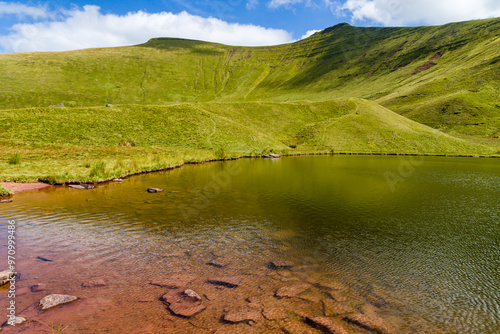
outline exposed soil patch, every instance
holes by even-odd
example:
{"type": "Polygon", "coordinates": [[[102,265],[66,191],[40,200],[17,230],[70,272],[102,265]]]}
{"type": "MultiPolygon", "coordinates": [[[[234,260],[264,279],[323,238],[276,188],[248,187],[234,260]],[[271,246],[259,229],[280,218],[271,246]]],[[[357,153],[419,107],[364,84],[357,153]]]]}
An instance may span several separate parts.
{"type": "Polygon", "coordinates": [[[0,185],[5,188],[11,190],[15,193],[23,192],[26,191],[37,190],[49,187],[51,186],[48,184],[43,183],[39,182],[35,183],[24,183],[6,182],[2,182],[0,185]]]}
{"type": "Polygon", "coordinates": [[[436,55],[430,58],[429,59],[425,64],[420,66],[417,69],[416,68],[412,74],[412,76],[417,74],[423,71],[427,70],[436,65],[434,62],[436,60],[442,57],[442,55],[441,53],[437,53],[436,55]]]}

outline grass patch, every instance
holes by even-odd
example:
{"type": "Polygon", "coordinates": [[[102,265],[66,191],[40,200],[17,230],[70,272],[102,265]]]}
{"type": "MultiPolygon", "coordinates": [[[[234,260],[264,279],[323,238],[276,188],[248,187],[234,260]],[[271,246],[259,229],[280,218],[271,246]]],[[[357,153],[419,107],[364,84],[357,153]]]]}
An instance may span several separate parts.
{"type": "Polygon", "coordinates": [[[12,191],[1,186],[0,187],[0,197],[5,197],[13,195],[13,192],[12,191]]]}
{"type": "Polygon", "coordinates": [[[15,154],[11,154],[8,159],[8,164],[13,165],[17,165],[21,164],[21,154],[19,153],[13,153],[15,154]]]}

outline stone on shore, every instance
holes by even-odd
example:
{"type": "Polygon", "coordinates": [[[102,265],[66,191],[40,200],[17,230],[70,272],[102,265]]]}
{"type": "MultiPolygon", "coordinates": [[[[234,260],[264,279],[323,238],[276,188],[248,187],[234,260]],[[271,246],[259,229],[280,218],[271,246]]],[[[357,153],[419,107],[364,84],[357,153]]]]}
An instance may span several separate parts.
{"type": "Polygon", "coordinates": [[[92,280],[82,283],[82,287],[90,288],[93,287],[99,287],[106,286],[107,284],[104,279],[98,279],[96,280],[92,280]]]}
{"type": "Polygon", "coordinates": [[[290,269],[294,266],[293,263],[286,261],[279,260],[275,260],[275,261],[270,262],[267,267],[270,269],[274,270],[281,269],[290,269]]]}
{"type": "Polygon", "coordinates": [[[275,293],[275,297],[280,298],[292,298],[304,292],[310,288],[310,285],[306,284],[299,284],[301,285],[288,286],[279,288],[275,293]]]}
{"type": "Polygon", "coordinates": [[[156,278],[151,281],[150,284],[168,288],[171,289],[178,289],[184,287],[185,287],[192,282],[195,278],[195,276],[189,275],[173,275],[173,276],[165,278],[156,278]]]}
{"type": "Polygon", "coordinates": [[[214,278],[207,280],[207,283],[223,286],[230,288],[234,288],[238,287],[241,283],[241,278],[239,277],[220,277],[218,278],[214,278]]]}
{"type": "Polygon", "coordinates": [[[307,317],[305,322],[312,326],[319,329],[323,332],[329,334],[348,334],[347,332],[341,324],[337,321],[335,321],[331,319],[323,317],[307,317]]]}
{"type": "Polygon", "coordinates": [[[116,178],[112,179],[112,182],[119,182],[117,183],[123,182],[123,180],[119,178],[116,178]]]}
{"type": "Polygon", "coordinates": [[[198,294],[191,290],[173,290],[162,296],[162,300],[167,303],[170,311],[175,315],[188,318],[193,316],[202,311],[206,308],[198,294]]]}
{"type": "Polygon", "coordinates": [[[160,188],[148,188],[147,191],[149,193],[156,193],[161,192],[164,190],[160,188]]]}
{"type": "Polygon", "coordinates": [[[42,283],[37,283],[39,284],[32,285],[30,288],[31,292],[36,292],[45,291],[46,289],[46,285],[42,283]]]}
{"type": "Polygon", "coordinates": [[[60,305],[64,304],[69,303],[78,299],[78,297],[68,295],[56,294],[52,294],[45,297],[40,300],[39,305],[43,311],[54,307],[60,305]]]}
{"type": "Polygon", "coordinates": [[[10,270],[5,270],[0,272],[0,286],[7,284],[14,275],[14,274],[15,273],[10,270]]]}
{"type": "Polygon", "coordinates": [[[245,323],[249,324],[257,322],[261,318],[260,313],[258,309],[247,307],[249,306],[240,307],[230,310],[224,314],[223,319],[225,322],[234,323],[245,323]]]}

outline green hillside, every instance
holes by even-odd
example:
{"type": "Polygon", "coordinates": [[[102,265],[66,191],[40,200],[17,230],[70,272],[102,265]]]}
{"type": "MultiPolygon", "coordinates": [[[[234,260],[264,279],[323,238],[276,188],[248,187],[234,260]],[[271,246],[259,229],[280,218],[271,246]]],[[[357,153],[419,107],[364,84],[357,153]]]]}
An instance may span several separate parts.
{"type": "Polygon", "coordinates": [[[164,38],[156,38],[137,46],[57,52],[0,54],[0,146],[3,154],[0,160],[0,179],[28,180],[51,177],[60,180],[100,179],[192,161],[250,154],[258,155],[268,151],[295,153],[319,151],[494,155],[500,153],[500,18],[448,24],[443,26],[398,28],[361,28],[342,23],[295,43],[268,47],[236,47],[198,41],[164,38]],[[12,163],[15,156],[21,157],[21,163],[12,163]],[[104,108],[109,103],[115,107],[104,108]]]}
{"type": "Polygon", "coordinates": [[[55,182],[83,180],[88,181],[99,181],[140,171],[155,170],[188,162],[271,153],[292,154],[314,152],[418,153],[439,154],[495,154],[493,149],[450,136],[410,120],[372,102],[358,99],[338,99],[326,102],[228,102],[187,103],[165,106],[126,105],[110,108],[101,107],[85,108],[35,108],[0,111],[4,131],[0,135],[0,148],[7,158],[20,154],[22,163],[16,164],[0,163],[0,173],[3,179],[14,179],[24,181],[40,179],[55,182]]]}

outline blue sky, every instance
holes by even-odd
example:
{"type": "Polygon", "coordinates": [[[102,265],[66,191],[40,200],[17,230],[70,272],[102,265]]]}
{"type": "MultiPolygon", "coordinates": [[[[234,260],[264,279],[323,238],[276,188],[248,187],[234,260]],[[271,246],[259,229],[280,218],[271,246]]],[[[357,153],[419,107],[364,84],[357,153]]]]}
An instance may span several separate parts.
{"type": "Polygon", "coordinates": [[[153,37],[177,37],[204,40],[234,45],[269,45],[293,42],[314,32],[342,22],[360,26],[402,26],[443,24],[449,22],[500,16],[500,0],[220,0],[212,1],[206,0],[116,1],[54,0],[42,1],[0,1],[0,53],[30,51],[55,51],[88,48],[139,44],[153,37]]]}

